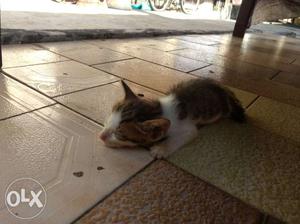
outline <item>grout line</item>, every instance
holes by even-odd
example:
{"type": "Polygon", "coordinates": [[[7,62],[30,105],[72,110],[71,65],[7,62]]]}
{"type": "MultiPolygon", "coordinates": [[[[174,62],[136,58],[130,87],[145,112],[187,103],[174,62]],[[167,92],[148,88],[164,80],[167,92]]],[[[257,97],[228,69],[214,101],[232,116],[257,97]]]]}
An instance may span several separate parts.
{"type": "Polygon", "coordinates": [[[269,80],[272,80],[282,72],[282,71],[279,70],[279,71],[274,74],[274,75],[269,78],[269,80]]]}
{"type": "Polygon", "coordinates": [[[123,80],[127,80],[128,81],[138,85],[149,89],[163,94],[165,95],[166,93],[161,91],[148,86],[142,84],[137,82],[123,77],[118,75],[113,74],[102,69],[97,67],[94,67],[99,70],[107,73],[111,75],[113,75],[123,80]]]}
{"type": "Polygon", "coordinates": [[[162,52],[166,52],[170,53],[174,51],[185,50],[191,49],[192,48],[184,47],[182,48],[181,48],[170,50],[164,51],[162,52]]]}
{"type": "Polygon", "coordinates": [[[289,63],[290,64],[292,64],[298,59],[296,58],[289,63]]]}
{"type": "MultiPolygon", "coordinates": [[[[51,62],[39,63],[34,64],[22,65],[18,66],[6,67],[2,67],[2,71],[4,69],[10,69],[21,68],[34,66],[41,65],[54,64],[56,63],[67,62],[71,60],[65,57],[66,59],[67,60],[55,61],[51,62]]],[[[60,54],[59,56],[61,56],[60,54]]]]}
{"type": "Polygon", "coordinates": [[[1,118],[0,121],[4,121],[9,119],[17,117],[30,113],[43,109],[49,107],[55,106],[57,103],[54,103],[47,105],[37,108],[24,112],[22,112],[22,113],[10,116],[9,117],[1,118]]]}
{"type": "Polygon", "coordinates": [[[82,218],[89,213],[95,208],[103,202],[117,191],[129,183],[131,180],[144,171],[149,167],[156,161],[157,161],[156,159],[152,159],[151,161],[142,168],[135,173],[122,183],[111,191],[111,192],[106,195],[101,199],[93,205],[80,215],[73,221],[72,220],[71,224],[74,224],[82,218]]]}
{"type": "Polygon", "coordinates": [[[129,58],[116,60],[104,62],[94,64],[88,65],[94,68],[94,66],[105,64],[118,62],[130,60],[136,58],[132,56],[129,58]]]}
{"type": "Polygon", "coordinates": [[[213,64],[208,64],[202,67],[197,69],[193,69],[193,70],[186,72],[189,74],[194,75],[190,73],[192,73],[192,72],[203,69],[212,65],[213,64]]]}
{"type": "Polygon", "coordinates": [[[62,106],[75,113],[91,121],[92,121],[97,124],[104,127],[104,123],[102,123],[82,113],[78,111],[77,111],[74,109],[60,102],[55,100],[56,101],[58,105],[62,106]]]}
{"type": "MultiPolygon", "coordinates": [[[[88,87],[83,89],[75,90],[71,92],[65,93],[59,95],[51,96],[52,97],[48,96],[52,99],[53,99],[64,96],[79,92],[83,92],[83,91],[92,89],[100,87],[111,84],[121,81],[119,80],[113,80],[115,81],[111,81],[106,83],[100,84],[96,86],[88,87]]],[[[117,76],[116,78],[118,78],[117,76]]]]}
{"type": "Polygon", "coordinates": [[[246,110],[250,108],[250,106],[251,106],[257,101],[259,97],[262,97],[258,95],[258,96],[255,97],[245,108],[246,110]]]}
{"type": "MultiPolygon", "coordinates": [[[[119,60],[122,61],[136,59],[137,59],[150,63],[154,64],[170,69],[184,73],[188,73],[185,71],[181,70],[171,67],[169,67],[165,65],[160,64],[156,62],[150,61],[143,58],[137,57],[130,54],[119,51],[116,50],[108,47],[101,47],[105,49],[106,49],[122,54],[126,55],[131,57],[131,58],[123,60],[119,60]]],[[[180,57],[195,61],[198,61],[206,64],[210,64],[207,62],[198,60],[186,57],[179,55],[173,54],[166,51],[160,51],[163,53],[168,53],[177,57],[180,57]]],[[[63,55],[60,55],[70,59],[71,60],[73,60],[79,63],[81,63],[89,66],[93,68],[95,68],[94,65],[89,65],[85,63],[72,59],[63,55]]],[[[96,65],[104,64],[107,64],[117,62],[119,61],[112,61],[110,62],[100,63],[96,65]]],[[[107,71],[101,70],[102,71],[108,73],[107,71]]],[[[110,74],[116,76],[115,74],[109,73],[110,74]]],[[[153,48],[145,47],[151,49],[153,48]]],[[[154,49],[158,51],[160,50],[154,49]]]]}

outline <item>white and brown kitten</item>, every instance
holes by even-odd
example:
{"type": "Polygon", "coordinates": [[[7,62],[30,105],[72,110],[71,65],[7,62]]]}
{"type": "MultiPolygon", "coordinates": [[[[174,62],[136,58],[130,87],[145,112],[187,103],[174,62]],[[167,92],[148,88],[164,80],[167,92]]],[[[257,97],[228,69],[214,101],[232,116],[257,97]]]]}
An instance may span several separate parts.
{"type": "Polygon", "coordinates": [[[201,126],[215,122],[222,118],[231,118],[237,122],[241,122],[245,121],[245,117],[244,110],[239,101],[232,92],[228,89],[219,85],[210,79],[194,79],[189,81],[180,83],[170,90],[167,95],[156,100],[147,100],[136,96],[123,80],[122,83],[125,93],[125,99],[114,106],[111,114],[100,137],[107,146],[116,148],[127,147],[146,146],[150,147],[152,155],[157,158],[161,158],[166,157],[178,149],[197,136],[197,130],[201,126]]]}

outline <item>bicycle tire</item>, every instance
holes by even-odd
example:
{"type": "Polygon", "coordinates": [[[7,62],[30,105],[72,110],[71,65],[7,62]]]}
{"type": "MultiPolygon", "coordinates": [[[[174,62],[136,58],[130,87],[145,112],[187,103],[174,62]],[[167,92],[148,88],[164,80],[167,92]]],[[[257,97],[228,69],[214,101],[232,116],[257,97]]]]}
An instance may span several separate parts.
{"type": "Polygon", "coordinates": [[[186,14],[192,14],[196,12],[199,6],[200,2],[200,0],[184,0],[180,0],[180,5],[182,12],[184,12],[186,14]],[[186,6],[186,2],[188,2],[186,1],[191,2],[192,5],[190,5],[190,8],[187,8],[186,6]]]}
{"type": "Polygon", "coordinates": [[[150,6],[153,11],[162,11],[166,9],[170,6],[172,0],[148,0],[150,6]],[[156,3],[155,5],[156,2],[162,2],[164,3],[160,6],[159,7],[156,3]]]}

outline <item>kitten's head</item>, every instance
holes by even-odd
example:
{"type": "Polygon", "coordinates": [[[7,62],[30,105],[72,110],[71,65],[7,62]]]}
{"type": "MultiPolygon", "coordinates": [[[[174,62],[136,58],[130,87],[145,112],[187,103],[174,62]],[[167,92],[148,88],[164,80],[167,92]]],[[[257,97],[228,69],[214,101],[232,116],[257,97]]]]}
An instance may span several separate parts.
{"type": "Polygon", "coordinates": [[[160,103],[157,101],[152,101],[140,98],[136,96],[123,80],[122,84],[125,94],[125,98],[120,102],[114,105],[111,115],[106,122],[104,129],[101,134],[100,137],[107,146],[116,148],[123,147],[133,147],[141,145],[150,145],[164,138],[170,126],[170,121],[162,117],[162,109],[160,103]]]}

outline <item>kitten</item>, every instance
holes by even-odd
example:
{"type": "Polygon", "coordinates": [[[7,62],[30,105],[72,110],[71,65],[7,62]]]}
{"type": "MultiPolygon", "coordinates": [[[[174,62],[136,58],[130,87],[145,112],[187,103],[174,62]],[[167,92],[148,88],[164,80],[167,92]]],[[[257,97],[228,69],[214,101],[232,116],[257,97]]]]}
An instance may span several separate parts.
{"type": "Polygon", "coordinates": [[[107,121],[104,129],[100,136],[104,143],[109,147],[128,147],[145,146],[150,147],[150,151],[153,156],[157,158],[165,158],[178,149],[197,136],[197,131],[200,127],[217,121],[223,118],[230,118],[238,122],[245,122],[245,117],[244,110],[239,101],[232,92],[228,89],[219,85],[210,79],[195,79],[178,84],[172,88],[167,95],[156,100],[148,100],[140,98],[134,94],[130,88],[122,80],[122,85],[125,92],[125,99],[114,106],[110,117],[107,121]]]}

